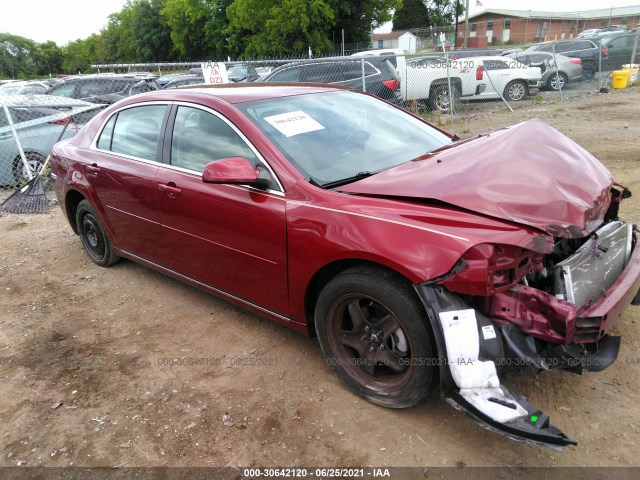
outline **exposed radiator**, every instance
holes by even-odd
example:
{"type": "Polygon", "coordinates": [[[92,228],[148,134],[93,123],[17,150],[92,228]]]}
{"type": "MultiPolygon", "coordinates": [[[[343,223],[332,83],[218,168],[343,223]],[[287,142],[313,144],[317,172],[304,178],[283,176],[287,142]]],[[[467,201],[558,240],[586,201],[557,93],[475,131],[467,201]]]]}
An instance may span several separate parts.
{"type": "Polygon", "coordinates": [[[596,236],[591,238],[576,251],[572,256],[557,264],[557,266],[562,268],[562,278],[564,285],[566,300],[572,302],[579,308],[590,302],[595,302],[601,298],[623,271],[630,258],[632,246],[632,225],[619,221],[607,223],[596,232],[596,236]]]}

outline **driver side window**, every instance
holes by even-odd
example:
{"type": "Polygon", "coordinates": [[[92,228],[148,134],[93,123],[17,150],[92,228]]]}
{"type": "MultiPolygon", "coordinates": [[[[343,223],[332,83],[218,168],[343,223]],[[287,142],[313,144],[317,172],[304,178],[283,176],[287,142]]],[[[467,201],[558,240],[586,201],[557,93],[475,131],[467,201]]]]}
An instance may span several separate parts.
{"type": "Polygon", "coordinates": [[[206,165],[215,160],[232,157],[244,157],[255,167],[258,163],[257,157],[243,139],[227,124],[223,120],[208,112],[195,108],[180,106],[177,112],[174,125],[171,147],[171,165],[201,173],[206,165]]]}

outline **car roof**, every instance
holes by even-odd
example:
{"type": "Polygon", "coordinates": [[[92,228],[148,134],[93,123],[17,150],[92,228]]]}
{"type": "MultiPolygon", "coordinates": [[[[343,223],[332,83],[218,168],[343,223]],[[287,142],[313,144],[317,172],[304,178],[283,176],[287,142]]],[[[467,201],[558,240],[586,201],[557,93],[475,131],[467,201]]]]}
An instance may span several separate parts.
{"type": "Polygon", "coordinates": [[[189,96],[202,99],[214,97],[234,104],[251,101],[285,97],[339,90],[353,90],[345,87],[321,84],[279,83],[246,83],[242,84],[232,83],[220,85],[202,85],[182,87],[178,89],[161,90],[140,94],[133,97],[127,97],[133,102],[143,100],[175,100],[175,96],[179,95],[182,100],[189,96]]]}
{"type": "Polygon", "coordinates": [[[83,81],[104,80],[108,79],[113,80],[118,80],[131,82],[145,80],[152,80],[154,77],[144,75],[140,76],[129,74],[85,74],[83,75],[77,75],[66,77],[64,80],[65,83],[83,81]]]}
{"type": "Polygon", "coordinates": [[[385,49],[375,49],[362,51],[349,55],[353,57],[368,56],[381,56],[385,54],[389,55],[390,54],[401,55],[405,54],[404,50],[397,48],[396,49],[390,48],[385,49]]]}
{"type": "Polygon", "coordinates": [[[581,38],[579,38],[560,40],[552,40],[544,42],[537,43],[532,45],[533,46],[545,45],[556,44],[572,43],[577,42],[591,41],[593,44],[593,39],[590,37],[583,38],[585,37],[581,38]]]}
{"type": "Polygon", "coordinates": [[[482,61],[489,61],[487,60],[496,61],[500,61],[507,62],[510,60],[514,60],[508,57],[504,56],[474,56],[476,57],[471,57],[465,58],[465,60],[474,59],[482,61]]]}

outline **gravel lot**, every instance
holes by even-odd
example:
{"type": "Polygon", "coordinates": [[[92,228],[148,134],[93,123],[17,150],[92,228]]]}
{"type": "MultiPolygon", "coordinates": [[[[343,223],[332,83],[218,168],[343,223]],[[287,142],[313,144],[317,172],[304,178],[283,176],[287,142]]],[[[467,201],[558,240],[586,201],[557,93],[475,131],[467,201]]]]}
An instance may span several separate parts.
{"type": "MultiPolygon", "coordinates": [[[[640,443],[640,308],[630,308],[615,331],[623,336],[619,360],[603,373],[586,373],[580,377],[561,372],[517,371],[503,382],[551,415],[552,423],[579,442],[578,447],[558,452],[515,443],[481,428],[437,398],[419,407],[398,411],[375,406],[350,393],[326,364],[316,342],[132,262],[124,261],[109,269],[97,267],[88,259],[57,206],[47,215],[0,214],[0,446],[0,466],[394,466],[640,466],[637,454],[640,443]]],[[[640,87],[605,94],[583,93],[561,103],[553,99],[521,102],[513,114],[498,104],[472,113],[464,121],[444,127],[464,137],[536,117],[542,118],[592,152],[608,166],[616,179],[633,190],[635,196],[623,203],[622,217],[640,222],[640,109],[640,87]]]]}

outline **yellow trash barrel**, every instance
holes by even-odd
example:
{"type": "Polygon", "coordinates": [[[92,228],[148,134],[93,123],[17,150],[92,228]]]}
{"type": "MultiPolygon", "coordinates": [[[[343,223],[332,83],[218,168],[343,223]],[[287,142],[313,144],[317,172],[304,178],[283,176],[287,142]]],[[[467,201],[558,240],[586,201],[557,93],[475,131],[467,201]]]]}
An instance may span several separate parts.
{"type": "Polygon", "coordinates": [[[626,64],[621,66],[624,71],[628,71],[630,72],[630,76],[628,82],[628,86],[631,86],[634,82],[638,80],[638,74],[640,69],[638,64],[626,64]]]}
{"type": "Polygon", "coordinates": [[[612,89],[621,89],[626,88],[630,77],[631,72],[628,70],[619,70],[613,72],[612,83],[612,89]]]}

